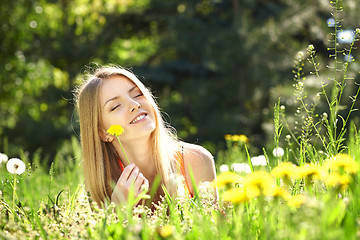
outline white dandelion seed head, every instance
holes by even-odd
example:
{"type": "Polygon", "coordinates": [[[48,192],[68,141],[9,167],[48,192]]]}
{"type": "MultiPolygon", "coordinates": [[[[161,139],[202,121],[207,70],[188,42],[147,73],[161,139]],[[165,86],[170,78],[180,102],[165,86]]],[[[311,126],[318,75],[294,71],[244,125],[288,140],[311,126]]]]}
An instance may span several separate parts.
{"type": "Polygon", "coordinates": [[[7,162],[8,160],[8,156],[6,154],[2,153],[0,153],[0,164],[3,162],[7,162]]]}
{"type": "Polygon", "coordinates": [[[231,165],[231,169],[235,172],[240,173],[251,173],[251,169],[249,165],[250,164],[244,163],[234,163],[231,165]]]}
{"type": "Polygon", "coordinates": [[[226,164],[222,164],[221,166],[220,164],[219,170],[221,173],[224,172],[228,172],[229,170],[229,166],[226,164]]]}
{"type": "Polygon", "coordinates": [[[8,172],[12,174],[16,174],[20,175],[20,174],[24,173],[24,172],[26,168],[25,163],[21,160],[17,158],[11,158],[7,163],[6,167],[7,167],[8,172]]]}
{"type": "Polygon", "coordinates": [[[274,148],[272,152],[275,157],[282,157],[284,154],[284,149],[280,147],[276,147],[278,148],[274,148]]]}
{"type": "Polygon", "coordinates": [[[261,155],[253,157],[252,156],[251,161],[253,166],[267,166],[267,161],[265,156],[264,155],[261,155]]]}

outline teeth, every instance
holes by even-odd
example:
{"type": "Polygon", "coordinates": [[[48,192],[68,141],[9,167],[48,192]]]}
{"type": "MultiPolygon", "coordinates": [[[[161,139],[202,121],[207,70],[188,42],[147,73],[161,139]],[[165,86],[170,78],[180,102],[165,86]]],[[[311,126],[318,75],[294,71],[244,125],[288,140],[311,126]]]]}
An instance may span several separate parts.
{"type": "Polygon", "coordinates": [[[134,123],[142,119],[147,115],[144,114],[137,117],[137,118],[132,121],[132,123],[134,123]]]}

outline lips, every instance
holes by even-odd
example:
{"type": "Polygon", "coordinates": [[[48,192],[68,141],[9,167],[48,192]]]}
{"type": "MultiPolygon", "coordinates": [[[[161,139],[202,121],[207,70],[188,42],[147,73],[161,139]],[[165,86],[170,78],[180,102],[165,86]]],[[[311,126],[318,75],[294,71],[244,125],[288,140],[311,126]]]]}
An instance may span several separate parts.
{"type": "Polygon", "coordinates": [[[143,119],[147,116],[147,113],[141,113],[135,117],[130,123],[131,124],[135,123],[143,119]]]}

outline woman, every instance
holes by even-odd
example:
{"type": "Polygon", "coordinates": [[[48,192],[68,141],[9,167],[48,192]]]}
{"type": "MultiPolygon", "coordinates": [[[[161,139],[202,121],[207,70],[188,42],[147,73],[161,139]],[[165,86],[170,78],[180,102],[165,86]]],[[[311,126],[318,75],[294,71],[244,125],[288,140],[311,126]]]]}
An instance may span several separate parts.
{"type": "MultiPolygon", "coordinates": [[[[108,199],[118,204],[126,204],[131,184],[136,196],[141,193],[142,189],[151,187],[154,182],[156,176],[160,176],[161,183],[174,197],[183,188],[185,195],[192,196],[194,192],[190,176],[192,170],[196,184],[206,181],[213,181],[216,177],[213,156],[201,146],[178,141],[168,126],[164,123],[157,105],[149,90],[145,87],[135,75],[125,69],[115,66],[106,66],[99,68],[87,79],[77,91],[77,104],[80,122],[81,143],[82,147],[84,172],[86,189],[91,193],[91,198],[99,204],[103,204],[108,199]],[[114,124],[123,126],[124,132],[118,137],[131,164],[128,163],[118,139],[106,131],[114,124]],[[182,176],[183,181],[174,181],[174,176],[182,176]]],[[[160,187],[152,201],[156,203],[163,193],[160,187]]],[[[214,192],[216,198],[216,188],[214,192]]]]}

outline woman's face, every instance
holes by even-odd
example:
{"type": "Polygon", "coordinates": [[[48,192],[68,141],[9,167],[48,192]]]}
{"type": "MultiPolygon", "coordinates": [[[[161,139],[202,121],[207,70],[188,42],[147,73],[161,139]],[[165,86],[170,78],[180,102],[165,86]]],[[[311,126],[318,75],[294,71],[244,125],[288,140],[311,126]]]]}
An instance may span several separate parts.
{"type": "Polygon", "coordinates": [[[121,125],[124,129],[124,133],[120,135],[120,139],[125,141],[148,136],[154,131],[156,125],[155,122],[155,115],[153,107],[134,83],[124,76],[114,76],[114,77],[104,80],[100,89],[100,102],[102,123],[103,123],[102,130],[105,131],[111,126],[115,124],[121,125]]]}

